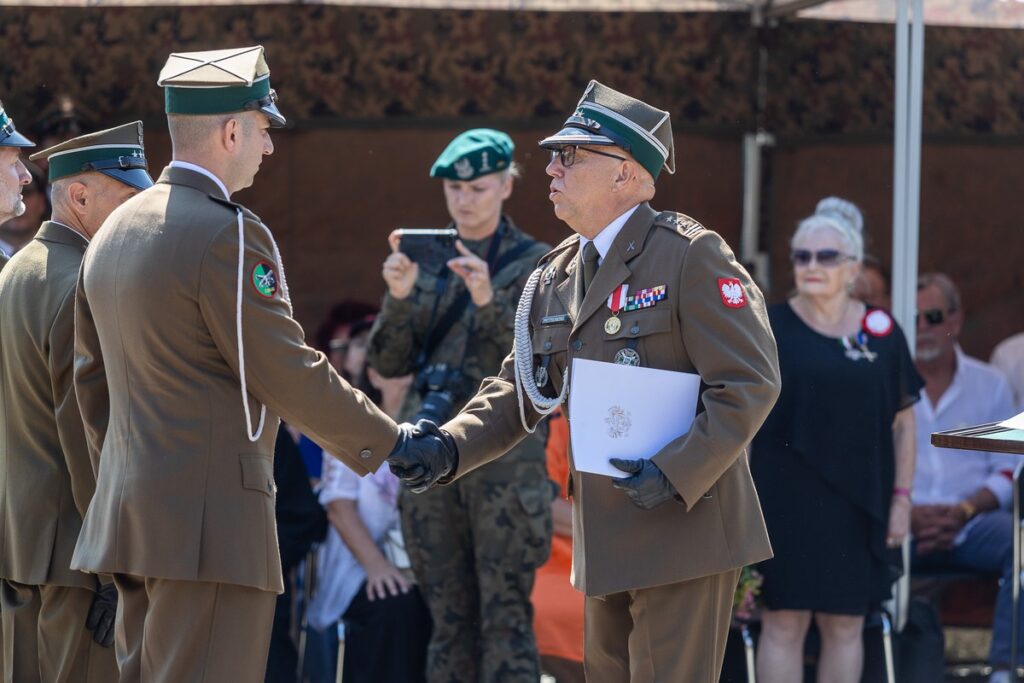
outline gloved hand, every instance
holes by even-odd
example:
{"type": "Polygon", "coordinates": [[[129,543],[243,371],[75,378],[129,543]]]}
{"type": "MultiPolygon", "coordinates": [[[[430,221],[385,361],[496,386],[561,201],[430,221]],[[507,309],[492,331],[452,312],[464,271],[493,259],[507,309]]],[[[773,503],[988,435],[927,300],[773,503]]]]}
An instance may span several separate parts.
{"type": "Polygon", "coordinates": [[[609,462],[616,468],[633,475],[628,477],[612,479],[612,485],[617,489],[624,491],[633,503],[643,509],[651,509],[674,498],[680,499],[676,490],[661,470],[650,459],[631,459],[611,458],[609,462]]]}
{"type": "Polygon", "coordinates": [[[429,489],[445,477],[455,472],[458,464],[458,452],[452,437],[429,420],[421,420],[414,426],[407,423],[400,425],[400,435],[393,450],[386,460],[392,472],[414,493],[421,493],[429,489]]]}
{"type": "Polygon", "coordinates": [[[104,647],[110,647],[114,640],[114,627],[118,596],[115,584],[111,583],[102,585],[96,590],[93,601],[87,616],[85,625],[88,630],[92,631],[94,641],[104,647]]]}

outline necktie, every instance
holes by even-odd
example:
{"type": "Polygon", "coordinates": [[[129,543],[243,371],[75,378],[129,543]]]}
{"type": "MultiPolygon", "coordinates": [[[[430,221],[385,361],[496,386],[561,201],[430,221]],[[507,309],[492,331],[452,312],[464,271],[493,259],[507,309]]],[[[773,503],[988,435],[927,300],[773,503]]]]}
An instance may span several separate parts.
{"type": "Polygon", "coordinates": [[[583,290],[584,296],[592,283],[598,269],[599,252],[593,242],[589,241],[585,246],[582,253],[583,269],[583,290]]]}

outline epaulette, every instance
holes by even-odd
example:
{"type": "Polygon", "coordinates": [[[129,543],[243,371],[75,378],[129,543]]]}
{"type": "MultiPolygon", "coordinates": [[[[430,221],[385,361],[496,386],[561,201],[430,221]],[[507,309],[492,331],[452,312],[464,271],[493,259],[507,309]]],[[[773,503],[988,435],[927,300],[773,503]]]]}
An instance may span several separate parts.
{"type": "Polygon", "coordinates": [[[242,205],[224,198],[210,194],[208,194],[209,199],[230,209],[233,211],[238,210],[242,211],[244,217],[257,222],[263,222],[260,218],[250,210],[242,205]]]}
{"type": "Polygon", "coordinates": [[[579,238],[579,234],[574,234],[564,240],[544,255],[538,262],[538,266],[541,266],[551,261],[556,256],[570,246],[577,243],[579,238]]]}
{"type": "Polygon", "coordinates": [[[673,231],[685,238],[692,241],[697,235],[706,230],[698,221],[684,214],[671,211],[666,211],[658,214],[655,219],[655,224],[659,226],[673,231]]]}

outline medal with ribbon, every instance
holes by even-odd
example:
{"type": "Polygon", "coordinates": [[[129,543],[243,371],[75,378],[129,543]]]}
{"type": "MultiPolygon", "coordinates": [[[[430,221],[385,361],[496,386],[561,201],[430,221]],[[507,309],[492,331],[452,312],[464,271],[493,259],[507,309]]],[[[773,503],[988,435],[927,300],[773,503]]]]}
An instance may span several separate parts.
{"type": "Polygon", "coordinates": [[[620,285],[610,294],[607,304],[613,315],[607,319],[604,325],[604,329],[606,333],[612,335],[617,333],[621,327],[621,322],[618,317],[620,311],[627,307],[628,299],[627,294],[630,285],[624,283],[620,285]]]}

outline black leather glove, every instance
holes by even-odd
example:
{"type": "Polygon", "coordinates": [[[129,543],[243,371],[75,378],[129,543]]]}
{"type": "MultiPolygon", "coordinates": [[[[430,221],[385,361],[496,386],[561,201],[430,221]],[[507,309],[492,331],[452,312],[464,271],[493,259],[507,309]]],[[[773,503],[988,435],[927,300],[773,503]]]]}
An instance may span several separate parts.
{"type": "Polygon", "coordinates": [[[94,641],[104,647],[110,647],[114,640],[114,627],[118,596],[115,584],[111,583],[102,585],[96,590],[93,601],[86,619],[86,628],[93,632],[94,641]]]}
{"type": "Polygon", "coordinates": [[[616,468],[633,476],[612,479],[612,485],[616,488],[625,492],[634,504],[643,509],[651,509],[674,498],[681,500],[676,490],[661,470],[650,459],[631,459],[611,458],[609,462],[616,468]]]}
{"type": "Polygon", "coordinates": [[[407,423],[400,425],[400,435],[393,450],[386,460],[392,472],[414,493],[422,493],[456,471],[458,463],[458,452],[452,437],[429,420],[421,420],[414,426],[407,423]]]}

